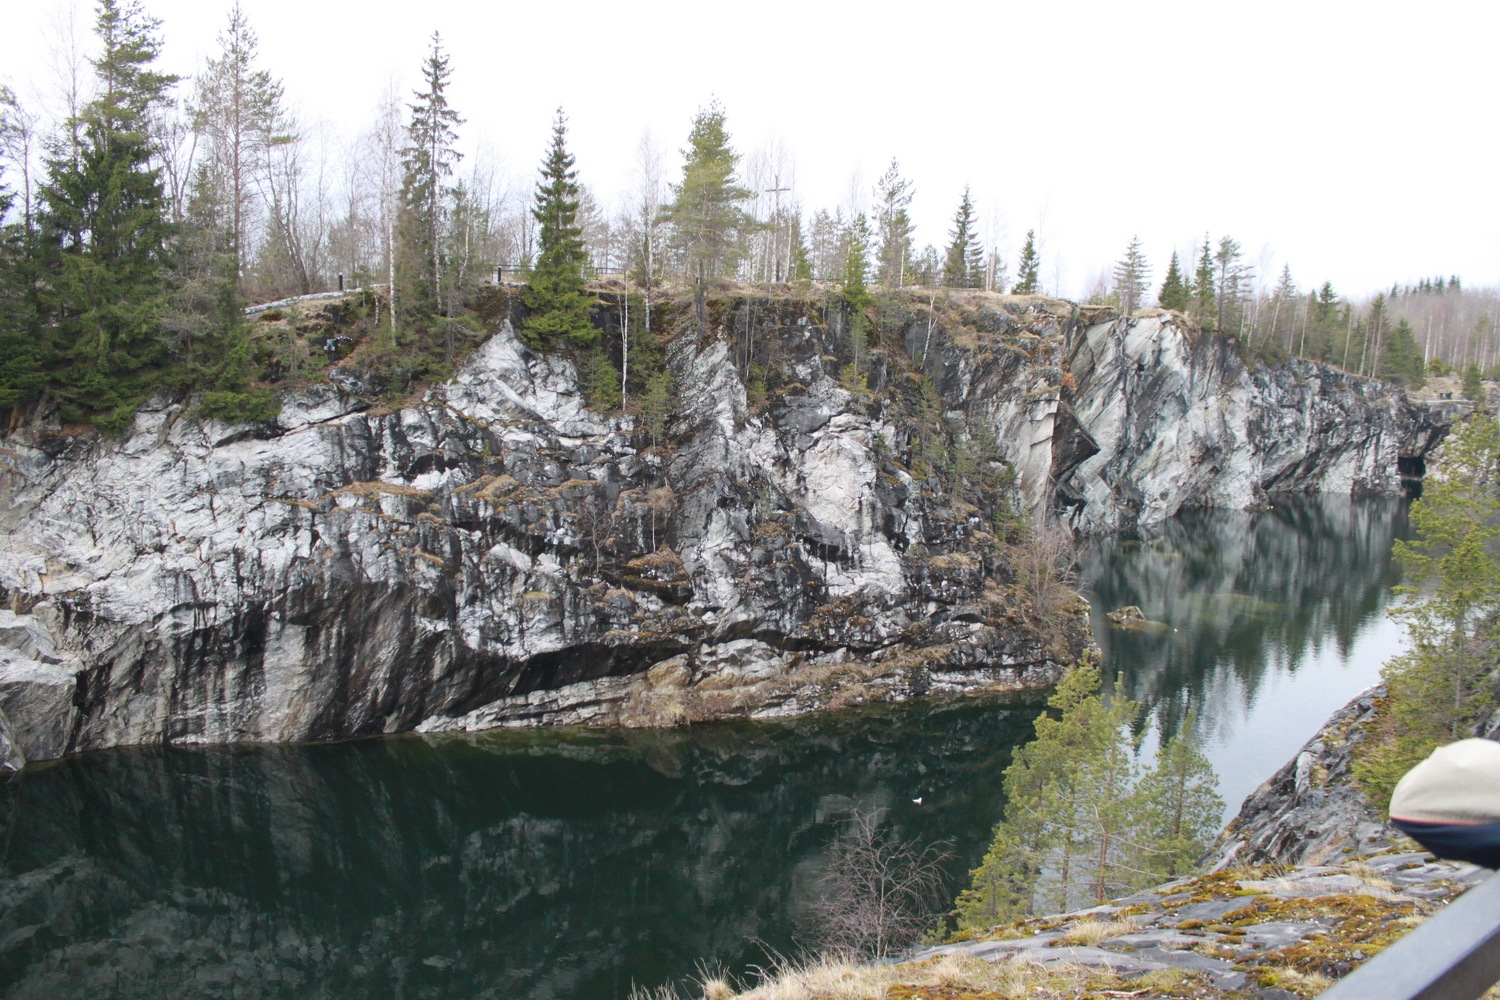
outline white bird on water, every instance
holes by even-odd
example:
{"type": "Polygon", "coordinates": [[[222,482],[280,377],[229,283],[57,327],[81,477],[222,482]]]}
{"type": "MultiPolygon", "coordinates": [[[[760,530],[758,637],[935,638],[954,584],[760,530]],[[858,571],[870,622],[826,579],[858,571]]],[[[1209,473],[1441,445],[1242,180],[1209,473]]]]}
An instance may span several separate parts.
{"type": "Polygon", "coordinates": [[[913,804],[921,805],[923,801],[923,797],[919,796],[912,799],[913,804]]]}

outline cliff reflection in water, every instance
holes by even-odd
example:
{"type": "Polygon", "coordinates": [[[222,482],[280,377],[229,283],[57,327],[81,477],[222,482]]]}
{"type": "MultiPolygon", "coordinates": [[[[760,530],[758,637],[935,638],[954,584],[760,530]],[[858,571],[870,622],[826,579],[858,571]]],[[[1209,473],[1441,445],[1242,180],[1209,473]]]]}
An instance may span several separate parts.
{"type": "Polygon", "coordinates": [[[1194,706],[1231,814],[1244,796],[1295,753],[1327,716],[1378,678],[1381,663],[1404,648],[1404,632],[1385,615],[1400,569],[1390,556],[1393,540],[1408,537],[1407,504],[1401,500],[1278,496],[1272,509],[1254,514],[1218,511],[1190,512],[1138,536],[1103,539],[1084,547],[1080,571],[1094,609],[1094,627],[1107,670],[1123,672],[1129,692],[1172,730],[1194,706]],[[1132,603],[1165,629],[1124,630],[1107,624],[1103,613],[1132,603]]]}
{"type": "MultiPolygon", "coordinates": [[[[0,998],[560,998],[601,1000],[690,975],[702,959],[739,974],[774,950],[794,953],[801,919],[828,841],[851,805],[888,807],[898,836],[953,840],[952,889],[979,859],[1001,810],[1000,780],[1015,742],[1030,735],[1035,709],[966,703],[801,718],[792,723],[719,725],[667,732],[514,732],[434,739],[407,737],[338,745],[97,752],[30,769],[0,790],[0,998]]],[[[1124,671],[1131,694],[1170,723],[1195,704],[1230,807],[1289,758],[1331,712],[1369,682],[1400,639],[1382,612],[1393,580],[1389,545],[1405,528],[1404,508],[1392,501],[1283,500],[1263,515],[1191,514],[1141,539],[1104,542],[1085,551],[1083,570],[1108,668],[1124,671]],[[1167,632],[1110,631],[1101,612],[1136,603],[1167,632]]]]}
{"type": "Polygon", "coordinates": [[[329,746],[100,752],[28,771],[0,792],[0,995],[7,997],[622,997],[630,987],[688,975],[706,955],[734,970],[795,947],[798,914],[841,814],[853,805],[887,806],[901,836],[956,837],[955,878],[978,857],[999,810],[997,778],[1035,710],[968,705],[800,720],[794,725],[726,725],[678,732],[498,734],[432,741],[408,738],[329,746]]]}

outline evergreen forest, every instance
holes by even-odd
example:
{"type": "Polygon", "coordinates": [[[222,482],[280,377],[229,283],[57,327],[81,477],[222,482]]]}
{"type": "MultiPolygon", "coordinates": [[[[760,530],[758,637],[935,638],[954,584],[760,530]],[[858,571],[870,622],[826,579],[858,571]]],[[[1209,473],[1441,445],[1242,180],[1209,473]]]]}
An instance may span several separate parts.
{"type": "MultiPolygon", "coordinates": [[[[227,13],[213,53],[191,77],[162,72],[163,26],[139,0],[97,0],[89,48],[65,114],[46,114],[0,85],[0,400],[11,425],[53,414],[65,425],[118,432],[153,391],[192,399],[202,415],[234,421],[274,416],[278,389],[327,377],[328,368],[356,352],[394,403],[422,384],[443,378],[501,314],[513,314],[529,347],[574,355],[594,406],[609,409],[666,393],[652,311],[664,294],[688,295],[705,326],[707,294],[719,284],[816,286],[840,298],[859,324],[884,292],[910,287],[1052,295],[1043,244],[1033,228],[1012,261],[966,189],[953,193],[952,223],[943,246],[917,245],[911,207],[917,186],[894,158],[862,200],[869,210],[802,205],[784,152],[738,153],[724,106],[709,101],[687,125],[680,172],[643,140],[631,193],[611,208],[593,194],[569,148],[565,109],[559,109],[545,150],[512,150],[515,161],[540,163],[534,175],[504,178],[493,159],[460,154],[466,115],[449,100],[454,67],[436,33],[408,91],[383,97],[369,126],[347,148],[332,150],[298,119],[282,83],[260,57],[256,27],[238,2],[227,13]],[[634,301],[643,334],[604,351],[594,309],[603,283],[634,301]],[[348,294],[315,322],[287,322],[286,299],[334,291],[348,294]],[[499,292],[524,287],[518,304],[499,292]]],[[[1300,285],[1289,269],[1260,274],[1235,238],[1204,235],[1165,262],[1149,262],[1137,237],[1126,242],[1111,273],[1100,275],[1083,299],[1127,312],[1160,305],[1232,338],[1247,357],[1273,362],[1295,355],[1416,387],[1434,373],[1462,375],[1470,395],[1500,368],[1496,334],[1500,294],[1445,275],[1396,284],[1368,301],[1344,296],[1327,282],[1300,285]]]]}

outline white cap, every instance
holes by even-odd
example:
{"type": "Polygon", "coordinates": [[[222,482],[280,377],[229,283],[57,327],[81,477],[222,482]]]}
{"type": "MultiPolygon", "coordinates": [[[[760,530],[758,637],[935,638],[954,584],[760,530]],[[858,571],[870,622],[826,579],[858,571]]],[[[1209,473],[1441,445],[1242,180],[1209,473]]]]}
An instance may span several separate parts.
{"type": "Polygon", "coordinates": [[[1392,818],[1437,823],[1500,823],[1500,742],[1477,738],[1461,740],[1435,749],[1428,758],[1413,768],[1398,782],[1392,796],[1389,811],[1392,818]]]}

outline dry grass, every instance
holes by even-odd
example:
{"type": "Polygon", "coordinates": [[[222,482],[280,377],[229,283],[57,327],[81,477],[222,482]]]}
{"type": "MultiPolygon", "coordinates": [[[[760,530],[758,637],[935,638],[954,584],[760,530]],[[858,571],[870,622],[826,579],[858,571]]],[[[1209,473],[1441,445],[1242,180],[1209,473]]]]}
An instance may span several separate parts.
{"type": "Polygon", "coordinates": [[[617,722],[621,726],[627,728],[664,728],[682,725],[692,721],[692,717],[680,691],[674,688],[635,690],[620,707],[617,722]]]}
{"type": "MultiPolygon", "coordinates": [[[[1114,974],[1067,963],[1036,964],[1019,959],[994,963],[968,956],[947,955],[922,963],[884,967],[878,992],[872,991],[863,995],[872,997],[932,1000],[959,995],[987,998],[1025,997],[1040,1000],[1060,1000],[1121,988],[1124,984],[1114,974]]],[[[817,993],[789,995],[799,1000],[813,1000],[817,993]]]]}
{"type": "Polygon", "coordinates": [[[507,474],[502,474],[486,481],[475,491],[475,497],[486,502],[493,503],[518,489],[520,485],[516,479],[507,474]]]}
{"type": "Polygon", "coordinates": [[[1096,946],[1107,940],[1136,932],[1140,928],[1136,922],[1128,919],[1112,921],[1090,920],[1081,921],[1066,929],[1060,941],[1066,945],[1096,946]]]}
{"type": "Polygon", "coordinates": [[[700,987],[703,1000],[733,1000],[735,993],[734,988],[727,979],[719,976],[713,976],[701,980],[700,987]]]}
{"type": "Polygon", "coordinates": [[[1326,976],[1315,972],[1307,972],[1286,966],[1259,968],[1253,973],[1251,981],[1262,988],[1278,988],[1294,993],[1299,997],[1310,998],[1320,995],[1333,986],[1333,980],[1326,976]]]}
{"type": "Polygon", "coordinates": [[[383,495],[391,495],[430,498],[434,496],[432,492],[401,484],[396,484],[379,481],[367,481],[365,482],[353,482],[333,491],[329,496],[342,493],[364,498],[373,498],[383,495]]]}
{"type": "Polygon", "coordinates": [[[1039,1000],[1067,1000],[1086,995],[1112,995],[1131,996],[1170,996],[1204,984],[1200,973],[1182,970],[1162,970],[1126,983],[1113,974],[1068,963],[1037,964],[1018,960],[996,962],[955,954],[948,954],[916,963],[872,966],[831,956],[784,963],[764,972],[760,982],[738,993],[723,976],[700,977],[697,990],[686,993],[670,987],[632,990],[630,1000],[905,1000],[944,1000],[960,996],[983,1000],[1024,997],[1039,1000]]]}
{"type": "Polygon", "coordinates": [[[1345,866],[1345,871],[1359,879],[1366,886],[1383,894],[1392,894],[1395,889],[1395,884],[1362,861],[1354,861],[1345,866]]]}

